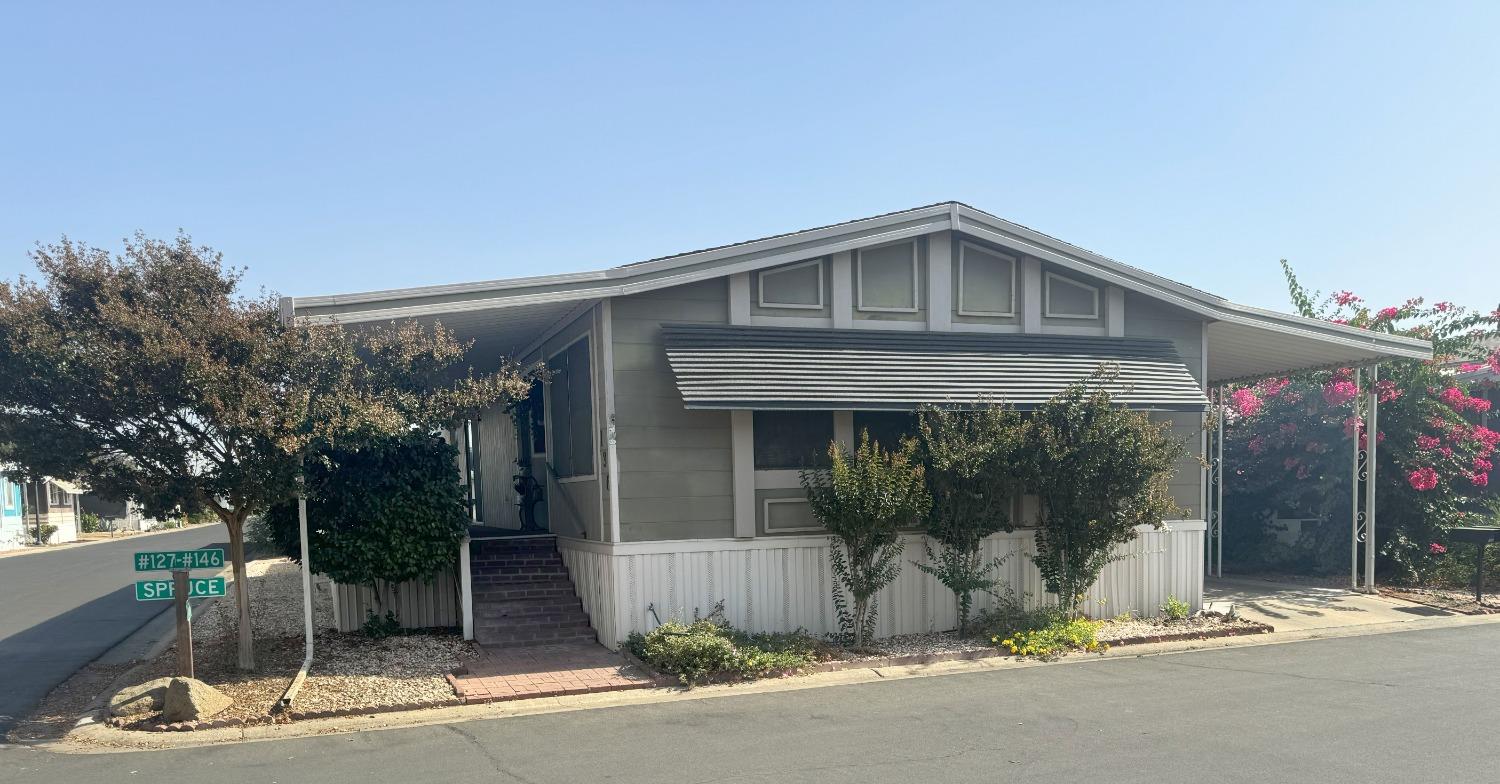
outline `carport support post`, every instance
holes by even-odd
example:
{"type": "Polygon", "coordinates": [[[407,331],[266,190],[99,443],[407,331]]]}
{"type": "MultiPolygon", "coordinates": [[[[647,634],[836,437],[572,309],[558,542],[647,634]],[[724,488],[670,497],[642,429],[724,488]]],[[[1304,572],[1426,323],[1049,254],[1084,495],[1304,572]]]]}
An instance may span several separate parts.
{"type": "Polygon", "coordinates": [[[1216,496],[1214,513],[1216,520],[1215,553],[1215,577],[1223,577],[1222,569],[1225,519],[1223,496],[1225,477],[1225,469],[1223,452],[1224,444],[1224,413],[1225,387],[1220,385],[1217,397],[1219,405],[1216,428],[1214,464],[1215,464],[1216,485],[1215,490],[1216,496]]]}
{"type": "Polygon", "coordinates": [[[1367,454],[1366,489],[1365,564],[1364,586],[1367,591],[1375,591],[1375,572],[1376,526],[1377,520],[1376,505],[1378,470],[1378,455],[1379,429],[1378,423],[1379,403],[1377,384],[1379,377],[1379,365],[1371,367],[1367,404],[1369,414],[1366,432],[1367,454]]]}
{"type": "MultiPolygon", "coordinates": [[[[1356,423],[1352,437],[1351,492],[1351,589],[1358,589],[1360,585],[1359,578],[1360,507],[1360,465],[1361,461],[1360,428],[1356,423]]],[[[1361,387],[1361,369],[1355,367],[1353,379],[1357,390],[1361,387]]],[[[1360,400],[1357,395],[1354,401],[1354,416],[1357,423],[1361,410],[1360,400]]]]}

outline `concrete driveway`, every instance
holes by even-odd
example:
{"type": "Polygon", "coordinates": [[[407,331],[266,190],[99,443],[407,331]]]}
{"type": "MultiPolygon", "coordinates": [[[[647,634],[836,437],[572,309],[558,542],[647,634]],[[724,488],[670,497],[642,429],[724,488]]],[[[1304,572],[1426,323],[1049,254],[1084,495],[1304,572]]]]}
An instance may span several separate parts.
{"type": "Polygon", "coordinates": [[[1240,616],[1272,626],[1279,632],[1404,622],[1422,618],[1450,615],[1447,611],[1384,596],[1359,593],[1346,589],[1307,584],[1271,581],[1249,577],[1228,577],[1205,579],[1205,601],[1231,601],[1240,616]]]}
{"type": "Polygon", "coordinates": [[[132,586],[137,578],[130,555],[138,550],[196,549],[227,542],[227,530],[218,523],[178,531],[16,554],[0,559],[0,737],[10,730],[17,718],[26,714],[54,687],[170,607],[170,602],[136,602],[132,586]]]}

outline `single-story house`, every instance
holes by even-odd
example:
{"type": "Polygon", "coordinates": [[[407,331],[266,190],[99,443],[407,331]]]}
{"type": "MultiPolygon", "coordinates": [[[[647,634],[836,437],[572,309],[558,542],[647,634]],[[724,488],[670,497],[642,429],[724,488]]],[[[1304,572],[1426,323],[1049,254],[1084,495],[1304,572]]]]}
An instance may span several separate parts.
{"type": "MultiPolygon", "coordinates": [[[[1141,530],[1088,596],[1086,611],[1103,616],[1130,610],[1152,614],[1170,596],[1201,606],[1210,480],[1202,462],[1209,440],[1203,425],[1212,390],[1227,382],[1307,369],[1432,356],[1429,343],[1242,305],[1097,254],[960,203],[943,203],[589,272],[283,300],[284,317],[355,325],[407,319],[441,323],[469,341],[475,366],[494,366],[504,357],[547,364],[552,374],[520,417],[493,410],[453,435],[462,445],[478,528],[458,567],[464,626],[484,640],[529,639],[500,633],[525,613],[486,609],[486,604],[518,601],[495,573],[528,563],[489,543],[541,529],[554,541],[593,636],[608,647],[671,616],[692,618],[722,603],[731,623],[753,630],[834,630],[827,538],[809,512],[797,472],[814,463],[831,438],[850,443],[863,428],[885,441],[910,427],[915,406],[1001,398],[1024,410],[1109,361],[1121,367],[1121,400],[1167,423],[1191,448],[1170,485],[1188,518],[1166,521],[1165,530],[1141,530]]],[[[936,580],[909,565],[879,599],[882,636],[955,626],[953,599],[936,580]]],[[[1036,501],[1022,498],[1014,514],[1023,527],[986,542],[1014,592],[1042,602],[1040,575],[1028,559],[1036,501]]],[[[919,532],[911,533],[908,560],[923,559],[919,532]]]]}
{"type": "Polygon", "coordinates": [[[50,525],[56,528],[46,541],[54,545],[78,540],[80,515],[79,500],[84,491],[80,486],[66,480],[47,478],[32,482],[18,483],[4,477],[0,492],[3,515],[0,519],[0,550],[15,549],[35,543],[37,527],[50,525]]]}

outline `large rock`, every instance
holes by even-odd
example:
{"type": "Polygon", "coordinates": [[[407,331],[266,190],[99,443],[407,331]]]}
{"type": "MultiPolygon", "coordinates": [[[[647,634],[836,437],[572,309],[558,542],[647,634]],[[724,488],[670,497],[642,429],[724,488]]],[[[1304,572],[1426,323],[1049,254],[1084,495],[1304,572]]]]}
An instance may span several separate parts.
{"type": "Polygon", "coordinates": [[[224,711],[232,705],[232,699],[210,686],[194,678],[172,678],[167,686],[162,713],[163,720],[167,722],[178,722],[208,719],[224,711]]]}
{"type": "Polygon", "coordinates": [[[173,678],[162,677],[137,685],[123,688],[111,697],[108,704],[110,714],[117,717],[145,715],[158,712],[163,708],[168,684],[173,678]]]}

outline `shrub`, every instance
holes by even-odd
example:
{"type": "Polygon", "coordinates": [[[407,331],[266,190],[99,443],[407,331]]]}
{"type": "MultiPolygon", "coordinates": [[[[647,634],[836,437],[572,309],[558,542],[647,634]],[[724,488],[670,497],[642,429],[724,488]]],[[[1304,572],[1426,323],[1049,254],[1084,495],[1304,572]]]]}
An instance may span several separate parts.
{"type": "Polygon", "coordinates": [[[403,631],[400,622],[393,611],[387,611],[384,616],[377,615],[374,610],[367,610],[366,618],[361,626],[361,633],[373,639],[381,639],[398,635],[403,631]]]}
{"type": "MultiPolygon", "coordinates": [[[[312,570],[341,583],[369,585],[381,597],[380,584],[430,578],[454,564],[470,521],[464,487],[457,482],[456,448],[435,437],[415,433],[374,442],[361,449],[331,450],[308,462],[309,552],[312,570]]],[[[296,502],[273,505],[264,518],[281,553],[297,561],[301,556],[296,502]]]]}
{"type": "Polygon", "coordinates": [[[47,544],[56,533],[58,529],[56,525],[48,524],[28,524],[19,535],[19,540],[28,545],[41,546],[47,544]]]}
{"type": "Polygon", "coordinates": [[[877,610],[876,593],[895,579],[900,569],[899,559],[903,548],[898,538],[901,526],[921,522],[929,506],[922,467],[913,462],[914,443],[907,441],[898,452],[886,452],[864,432],[857,449],[851,455],[835,441],[829,445],[830,466],[826,469],[803,471],[800,476],[815,518],[831,532],[830,566],[835,578],[834,602],[841,633],[857,648],[864,648],[874,633],[877,610]],[[845,591],[854,600],[851,613],[845,595],[845,591]]]}
{"type": "Polygon", "coordinates": [[[823,647],[804,633],[749,633],[735,629],[722,621],[722,603],[709,617],[689,623],[669,621],[644,634],[634,632],[626,640],[627,649],[638,658],[660,671],[676,675],[683,684],[692,686],[709,677],[723,675],[749,679],[799,671],[825,657],[823,647]]]}
{"type": "Polygon", "coordinates": [[[1169,595],[1161,609],[1162,614],[1169,620],[1177,621],[1186,619],[1192,610],[1188,603],[1178,599],[1173,595],[1169,595]]]}
{"type": "Polygon", "coordinates": [[[967,632],[974,591],[994,592],[997,580],[993,575],[1003,559],[982,560],[981,549],[984,539],[994,533],[1013,530],[1009,512],[1012,500],[1018,494],[1020,481],[1018,456],[1025,433],[1021,417],[1011,408],[997,404],[984,404],[972,410],[948,410],[927,406],[919,410],[917,447],[932,508],[927,517],[927,536],[940,546],[935,554],[930,543],[923,543],[932,565],[916,564],[941,582],[954,593],[960,633],[967,632]]]}
{"type": "Polygon", "coordinates": [[[1007,633],[993,635],[992,642],[1014,655],[1050,659],[1070,651],[1102,652],[1109,649],[1109,644],[1097,641],[1096,635],[1103,622],[1074,617],[1066,608],[1058,606],[1034,611],[1019,619],[1018,627],[1007,633]]]}
{"type": "Polygon", "coordinates": [[[1153,423],[1146,414],[1114,404],[1108,388],[1116,375],[1105,367],[1038,407],[1029,420],[1026,461],[1040,504],[1034,559],[1048,591],[1058,596],[1069,613],[1077,617],[1083,594],[1096,582],[1103,568],[1115,559],[1114,547],[1134,539],[1136,525],[1161,527],[1166,516],[1180,513],[1167,487],[1177,460],[1185,454],[1184,446],[1170,435],[1169,425],[1153,423]]]}
{"type": "Polygon", "coordinates": [[[79,515],[79,526],[82,533],[94,533],[109,530],[103,527],[101,517],[97,514],[92,512],[84,511],[79,515]]]}

